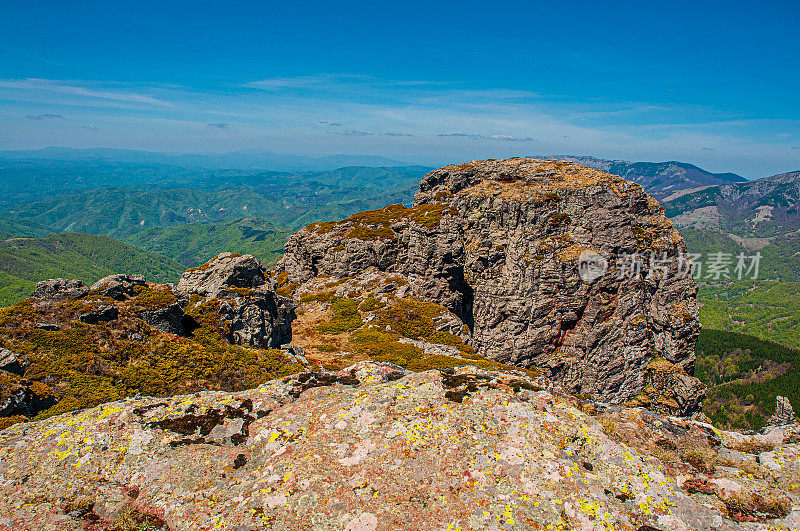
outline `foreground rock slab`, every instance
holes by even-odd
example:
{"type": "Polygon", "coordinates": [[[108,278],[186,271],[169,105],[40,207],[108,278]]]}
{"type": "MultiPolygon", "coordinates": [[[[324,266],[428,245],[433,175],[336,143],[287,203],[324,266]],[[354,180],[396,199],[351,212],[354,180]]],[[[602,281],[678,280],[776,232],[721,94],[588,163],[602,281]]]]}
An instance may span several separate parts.
{"type": "Polygon", "coordinates": [[[467,367],[411,373],[390,364],[363,362],[343,371],[303,373],[239,393],[208,392],[165,399],[152,398],[130,399],[37,422],[14,425],[0,433],[0,529],[68,530],[121,528],[119,521],[139,523],[140,528],[182,530],[330,529],[355,531],[405,529],[605,529],[658,530],[795,529],[800,527],[797,492],[797,433],[790,427],[760,438],[720,432],[700,423],[655,415],[639,408],[599,414],[593,405],[541,390],[528,378],[467,367]],[[720,464],[715,448],[735,447],[742,451],[764,451],[773,471],[753,462],[720,464]],[[698,449],[672,462],[671,451],[692,445],[698,449]],[[652,455],[655,447],[667,452],[658,459],[652,455]]]}

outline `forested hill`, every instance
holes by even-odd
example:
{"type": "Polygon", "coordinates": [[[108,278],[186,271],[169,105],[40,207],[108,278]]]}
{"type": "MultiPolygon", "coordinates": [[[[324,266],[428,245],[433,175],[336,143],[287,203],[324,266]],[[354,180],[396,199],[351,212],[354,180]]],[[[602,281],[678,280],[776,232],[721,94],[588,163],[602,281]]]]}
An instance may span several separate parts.
{"type": "Polygon", "coordinates": [[[61,277],[82,280],[87,283],[91,283],[107,275],[114,273],[143,274],[149,281],[174,282],[185,268],[169,258],[138,249],[109,237],[77,233],[54,234],[43,238],[14,237],[0,241],[0,306],[5,306],[31,295],[37,281],[44,279],[61,277]]]}

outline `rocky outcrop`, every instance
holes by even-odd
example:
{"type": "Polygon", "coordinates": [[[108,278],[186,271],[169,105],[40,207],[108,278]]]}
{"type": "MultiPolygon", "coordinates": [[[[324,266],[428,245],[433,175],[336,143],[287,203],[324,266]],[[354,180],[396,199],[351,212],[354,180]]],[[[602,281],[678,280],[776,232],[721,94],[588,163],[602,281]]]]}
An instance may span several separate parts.
{"type": "Polygon", "coordinates": [[[699,330],[695,284],[681,260],[687,248],[658,203],[638,185],[600,171],[568,163],[527,159],[476,162],[441,168],[424,177],[411,209],[398,204],[376,211],[360,213],[340,222],[315,223],[294,234],[285,246],[285,255],[276,269],[293,283],[303,283],[320,276],[352,277],[371,267],[407,277],[413,295],[441,304],[460,317],[469,330],[471,344],[478,353],[502,362],[545,369],[551,378],[571,391],[617,402],[636,397],[645,387],[646,366],[658,356],[683,369],[686,402],[678,405],[681,411],[695,411],[700,394],[693,378],[694,346],[699,330]]]}
{"type": "Polygon", "coordinates": [[[661,358],[657,358],[646,366],[644,379],[645,387],[639,395],[625,405],[629,407],[641,406],[663,414],[681,416],[688,416],[699,412],[701,404],[706,395],[706,387],[698,379],[688,375],[681,367],[661,358]]]}
{"type": "Polygon", "coordinates": [[[179,295],[188,298],[195,294],[209,299],[214,298],[219,300],[219,315],[228,327],[228,341],[234,344],[250,346],[258,348],[276,348],[291,341],[291,323],[295,318],[296,303],[290,298],[280,296],[276,293],[273,284],[266,279],[265,269],[259,260],[249,255],[239,255],[228,253],[223,253],[200,267],[191,269],[183,274],[176,288],[179,295]]]}
{"type": "Polygon", "coordinates": [[[23,373],[26,362],[24,359],[9,350],[4,348],[0,348],[0,369],[9,373],[20,375],[23,373]]]}
{"type": "Polygon", "coordinates": [[[89,287],[84,286],[82,281],[78,280],[71,280],[62,278],[44,280],[37,283],[32,297],[41,300],[58,300],[68,298],[79,298],[86,295],[90,291],[89,287]]]}
{"type": "Polygon", "coordinates": [[[58,413],[91,407],[110,400],[138,394],[165,395],[200,391],[211,388],[233,390],[252,387],[276,376],[302,369],[308,360],[276,349],[291,340],[291,324],[296,304],[291,300],[277,295],[272,284],[265,279],[263,265],[253,257],[226,254],[206,264],[199,280],[195,269],[184,275],[181,292],[172,285],[149,283],[139,275],[109,275],[87,288],[80,280],[55,279],[38,282],[34,296],[0,313],[0,427],[25,420],[56,406],[58,413]]]}
{"type": "Polygon", "coordinates": [[[184,327],[184,323],[185,317],[183,309],[179,303],[174,303],[164,307],[157,307],[143,311],[138,313],[138,317],[154,328],[162,332],[178,335],[183,335],[187,332],[184,327]]]}
{"type": "Polygon", "coordinates": [[[781,396],[776,396],[776,408],[775,412],[766,423],[771,426],[780,426],[794,424],[796,420],[792,406],[788,398],[781,396]]]}
{"type": "Polygon", "coordinates": [[[141,275],[113,274],[105,277],[99,280],[91,286],[91,290],[99,293],[99,295],[117,300],[123,300],[137,295],[136,286],[146,286],[145,277],[141,275]]]}
{"type": "Polygon", "coordinates": [[[89,324],[97,324],[101,322],[108,322],[112,321],[118,317],[119,313],[118,309],[114,306],[106,305],[101,305],[96,309],[79,315],[79,319],[83,322],[89,324]]]}
{"type": "Polygon", "coordinates": [[[770,447],[762,437],[720,431],[702,423],[657,415],[636,408],[591,415],[573,397],[541,390],[527,377],[466,367],[410,373],[390,364],[360,363],[340,371],[309,371],[237,393],[208,392],[170,398],[135,398],[40,421],[12,426],[0,433],[0,529],[165,529],[184,530],[329,529],[333,530],[524,529],[739,530],[798,529],[800,520],[795,489],[800,477],[796,428],[775,431],[770,447]],[[768,448],[756,461],[720,461],[737,448],[768,448]],[[130,522],[148,521],[148,526],[122,526],[130,522]]]}
{"type": "Polygon", "coordinates": [[[212,260],[201,266],[187,270],[182,276],[175,290],[185,295],[197,294],[206,297],[216,297],[221,291],[233,288],[246,289],[256,289],[266,284],[265,269],[259,260],[250,255],[240,255],[226,252],[219,255],[212,260]]]}

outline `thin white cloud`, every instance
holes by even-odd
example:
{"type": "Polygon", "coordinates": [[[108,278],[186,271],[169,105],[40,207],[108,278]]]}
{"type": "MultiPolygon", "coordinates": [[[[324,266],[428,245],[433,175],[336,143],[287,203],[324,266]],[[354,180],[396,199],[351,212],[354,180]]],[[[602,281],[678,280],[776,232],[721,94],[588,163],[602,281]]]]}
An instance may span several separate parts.
{"type": "Polygon", "coordinates": [[[0,79],[0,88],[23,91],[23,94],[33,92],[55,93],[90,99],[115,101],[161,107],[174,107],[174,104],[149,95],[130,92],[113,90],[115,84],[109,84],[73,81],[66,81],[29,78],[25,79],[0,79]]]}

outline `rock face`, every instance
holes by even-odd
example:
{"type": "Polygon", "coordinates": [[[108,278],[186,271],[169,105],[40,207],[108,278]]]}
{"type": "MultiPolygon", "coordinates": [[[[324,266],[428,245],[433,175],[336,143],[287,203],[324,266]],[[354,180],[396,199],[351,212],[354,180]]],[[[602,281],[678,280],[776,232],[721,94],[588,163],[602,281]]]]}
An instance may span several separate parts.
{"type": "Polygon", "coordinates": [[[770,418],[767,423],[768,425],[777,426],[795,424],[795,414],[788,398],[781,396],[776,396],[776,409],[774,414],[770,418]]]}
{"type": "MultiPolygon", "coordinates": [[[[412,209],[397,204],[381,210],[357,214],[341,222],[313,224],[294,234],[285,246],[285,255],[276,270],[299,284],[317,276],[352,277],[370,267],[401,274],[409,280],[413,294],[442,305],[460,317],[469,329],[471,345],[481,354],[501,362],[547,369],[550,377],[572,391],[618,402],[633,398],[644,389],[646,366],[658,356],[682,368],[686,378],[693,379],[694,346],[699,330],[695,284],[679,257],[687,252],[683,240],[665,216],[663,208],[638,185],[600,171],[569,163],[528,159],[514,159],[447,166],[424,176],[412,209]]],[[[686,403],[679,408],[689,412],[698,406],[686,403]]]]}
{"type": "Polygon", "coordinates": [[[386,530],[494,529],[499,530],[560,529],[700,530],[711,531],[797,529],[800,523],[795,487],[800,478],[796,429],[772,432],[774,451],[742,463],[728,457],[743,448],[766,448],[763,437],[716,431],[709,425],[628,409],[595,416],[579,409],[574,397],[538,390],[528,378],[467,367],[411,373],[396,366],[366,362],[338,372],[309,371],[238,393],[208,392],[174,398],[131,398],[29,424],[17,424],[0,432],[0,530],[167,529],[178,531],[279,529],[386,530]]]}
{"type": "Polygon", "coordinates": [[[643,406],[653,411],[668,415],[687,416],[699,412],[701,404],[706,395],[706,388],[698,379],[687,375],[681,367],[661,358],[657,358],[646,366],[644,380],[645,386],[642,393],[626,404],[630,407],[643,406]]]}
{"type": "Polygon", "coordinates": [[[175,290],[186,295],[198,294],[204,297],[216,297],[220,292],[231,288],[254,289],[263,286],[267,283],[264,268],[259,260],[249,255],[240,255],[227,253],[222,253],[212,260],[201,266],[187,270],[182,276],[175,290]]]}
{"type": "Polygon", "coordinates": [[[145,278],[141,275],[114,274],[104,277],[91,286],[91,290],[98,291],[100,295],[117,300],[123,300],[136,295],[136,286],[145,286],[145,278]]]}
{"type": "Polygon", "coordinates": [[[297,306],[291,298],[279,296],[270,282],[266,280],[265,270],[260,261],[252,256],[223,253],[204,265],[191,269],[183,274],[176,288],[180,295],[186,297],[197,295],[208,298],[215,298],[221,301],[219,312],[222,320],[226,322],[229,330],[228,341],[234,344],[263,348],[276,348],[291,340],[291,323],[295,317],[295,310],[297,306]]]}

